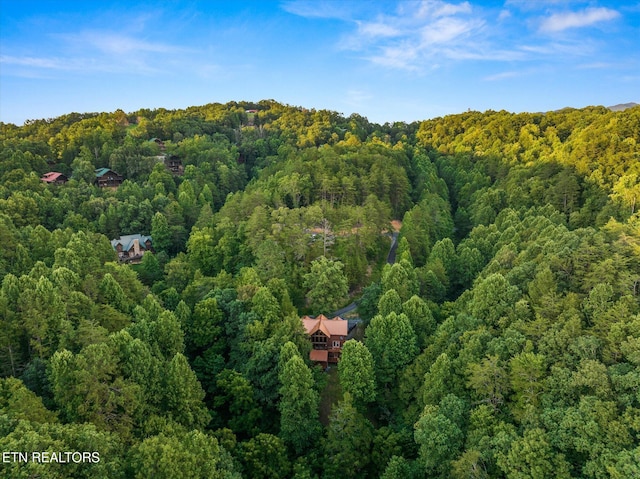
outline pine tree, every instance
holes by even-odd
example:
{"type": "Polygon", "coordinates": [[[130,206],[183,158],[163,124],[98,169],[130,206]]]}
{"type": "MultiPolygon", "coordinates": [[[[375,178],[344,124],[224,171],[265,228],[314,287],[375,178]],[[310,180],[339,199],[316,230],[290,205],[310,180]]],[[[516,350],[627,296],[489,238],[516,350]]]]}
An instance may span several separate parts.
{"type": "Polygon", "coordinates": [[[294,355],[289,359],[280,375],[282,383],[280,390],[280,400],[278,407],[281,414],[280,429],[280,435],[287,445],[297,454],[302,454],[317,437],[320,431],[319,414],[319,395],[315,389],[311,371],[305,364],[300,356],[294,355]]]}

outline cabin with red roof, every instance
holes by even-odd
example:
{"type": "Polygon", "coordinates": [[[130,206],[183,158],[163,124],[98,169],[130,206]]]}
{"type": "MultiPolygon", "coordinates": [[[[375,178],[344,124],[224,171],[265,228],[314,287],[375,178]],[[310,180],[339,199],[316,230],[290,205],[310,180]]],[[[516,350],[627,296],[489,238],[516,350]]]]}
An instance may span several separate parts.
{"type": "Polygon", "coordinates": [[[49,172],[45,174],[39,179],[45,183],[57,185],[61,185],[67,182],[68,178],[64,174],[57,172],[49,172]]]}
{"type": "Polygon", "coordinates": [[[322,314],[314,318],[309,316],[304,316],[302,320],[304,327],[312,342],[312,350],[310,353],[310,359],[315,362],[320,363],[324,368],[331,364],[337,364],[340,358],[342,347],[348,336],[348,321],[337,316],[330,320],[322,314]]]}

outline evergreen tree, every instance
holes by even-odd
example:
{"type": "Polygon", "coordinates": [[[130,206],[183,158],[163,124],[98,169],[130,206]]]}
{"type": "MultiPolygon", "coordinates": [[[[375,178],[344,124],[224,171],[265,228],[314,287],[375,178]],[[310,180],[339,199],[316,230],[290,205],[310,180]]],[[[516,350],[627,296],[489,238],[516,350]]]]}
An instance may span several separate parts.
{"type": "Polygon", "coordinates": [[[327,430],[327,436],[324,444],[325,464],[324,477],[344,477],[353,478],[365,475],[371,454],[371,448],[373,437],[373,427],[369,421],[358,412],[349,393],[345,392],[343,399],[334,407],[327,430]]]}
{"type": "Polygon", "coordinates": [[[414,359],[417,353],[416,336],[406,315],[393,312],[386,316],[377,315],[372,320],[366,331],[366,338],[365,343],[372,355],[375,363],[376,376],[379,387],[384,388],[394,385],[402,369],[414,359]]]}
{"type": "Polygon", "coordinates": [[[351,339],[344,343],[338,368],[340,383],[343,391],[351,396],[355,404],[366,404],[372,402],[375,398],[375,378],[373,357],[365,345],[355,340],[351,339]]]}
{"type": "Polygon", "coordinates": [[[165,382],[165,407],[175,421],[183,425],[188,428],[202,428],[208,424],[210,420],[208,412],[203,402],[205,394],[193,371],[189,365],[185,357],[178,352],[171,360],[166,371],[165,382]]]}
{"type": "Polygon", "coordinates": [[[312,373],[304,363],[301,357],[294,355],[288,360],[280,374],[282,385],[280,389],[280,400],[278,407],[280,414],[280,435],[283,440],[296,454],[300,454],[313,444],[320,431],[320,424],[318,420],[318,409],[319,397],[314,388],[312,373]]]}
{"type": "Polygon", "coordinates": [[[265,479],[278,479],[283,477],[287,477],[291,468],[284,443],[279,437],[265,433],[260,433],[240,446],[241,451],[240,455],[246,477],[265,479]]]}
{"type": "Polygon", "coordinates": [[[304,284],[308,289],[307,298],[313,309],[317,311],[332,311],[336,309],[346,300],[348,291],[348,283],[343,271],[344,267],[343,263],[339,261],[332,261],[323,256],[312,262],[310,272],[304,276],[304,284]]]}

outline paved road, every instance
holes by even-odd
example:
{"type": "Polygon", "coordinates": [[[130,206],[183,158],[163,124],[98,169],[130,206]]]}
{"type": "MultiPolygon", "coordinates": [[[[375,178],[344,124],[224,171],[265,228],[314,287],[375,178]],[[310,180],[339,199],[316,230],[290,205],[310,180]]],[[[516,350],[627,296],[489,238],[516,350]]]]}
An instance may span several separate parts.
{"type": "Polygon", "coordinates": [[[392,235],[392,243],[387,258],[387,263],[390,264],[394,264],[396,259],[397,244],[398,232],[393,232],[392,235]]]}
{"type": "MultiPolygon", "coordinates": [[[[397,244],[398,232],[393,232],[391,235],[392,239],[392,243],[387,257],[387,264],[394,264],[396,258],[397,244]]],[[[332,313],[331,317],[342,316],[356,309],[358,304],[355,301],[350,304],[332,313]]]]}
{"type": "Polygon", "coordinates": [[[331,317],[340,316],[342,316],[352,311],[357,308],[357,304],[356,302],[352,302],[352,303],[343,308],[340,309],[334,312],[331,317]]]}

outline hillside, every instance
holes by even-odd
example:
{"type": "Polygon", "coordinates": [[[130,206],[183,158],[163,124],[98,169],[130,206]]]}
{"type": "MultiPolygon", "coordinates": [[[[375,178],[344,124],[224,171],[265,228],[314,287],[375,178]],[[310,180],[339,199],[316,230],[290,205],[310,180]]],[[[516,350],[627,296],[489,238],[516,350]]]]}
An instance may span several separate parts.
{"type": "Polygon", "coordinates": [[[629,108],[633,108],[639,104],[632,102],[628,103],[618,104],[608,107],[611,111],[623,111],[629,108]]]}
{"type": "Polygon", "coordinates": [[[544,113],[470,112],[412,123],[371,124],[365,117],[264,101],[205,105],[181,110],[72,114],[22,125],[0,125],[0,440],[4,451],[88,451],[98,454],[76,461],[11,460],[2,464],[2,477],[74,477],[90,478],[203,477],[559,478],[622,478],[640,476],[640,162],[640,106],[573,109],[544,113]],[[356,300],[364,339],[344,342],[340,364],[328,374],[309,357],[312,345],[299,318],[329,313],[356,300]],[[386,264],[392,224],[401,227],[395,264],[386,264]],[[122,255],[135,242],[135,257],[122,255]]]}

